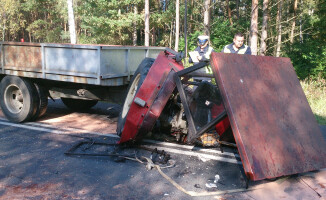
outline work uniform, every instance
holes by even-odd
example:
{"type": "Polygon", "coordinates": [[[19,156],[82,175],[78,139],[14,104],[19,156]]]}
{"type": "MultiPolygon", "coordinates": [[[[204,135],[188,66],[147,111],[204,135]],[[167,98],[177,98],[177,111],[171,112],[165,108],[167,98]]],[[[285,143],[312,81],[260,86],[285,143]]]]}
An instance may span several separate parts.
{"type": "MultiPolygon", "coordinates": [[[[211,53],[215,50],[214,49],[208,45],[202,50],[201,49],[199,45],[194,51],[197,51],[202,58],[202,59],[198,61],[202,62],[209,61],[211,53]]],[[[194,63],[191,58],[190,56],[189,61],[189,63],[199,64],[198,63],[194,63]]]]}
{"type": "MultiPolygon", "coordinates": [[[[207,46],[202,49],[204,50],[202,50],[199,45],[195,50],[196,51],[197,51],[202,58],[202,59],[198,61],[201,62],[209,62],[211,53],[214,52],[214,49],[208,45],[207,46]]],[[[201,69],[197,71],[209,73],[211,74],[212,72],[209,66],[205,67],[206,71],[205,69],[205,72],[203,67],[202,69],[201,69]]],[[[199,62],[193,62],[190,56],[189,58],[189,63],[199,64],[197,63],[199,62]]]]}
{"type": "Polygon", "coordinates": [[[243,54],[247,54],[251,55],[251,48],[248,46],[244,44],[236,51],[233,47],[234,43],[228,45],[226,45],[221,52],[224,53],[228,53],[243,54]]]}

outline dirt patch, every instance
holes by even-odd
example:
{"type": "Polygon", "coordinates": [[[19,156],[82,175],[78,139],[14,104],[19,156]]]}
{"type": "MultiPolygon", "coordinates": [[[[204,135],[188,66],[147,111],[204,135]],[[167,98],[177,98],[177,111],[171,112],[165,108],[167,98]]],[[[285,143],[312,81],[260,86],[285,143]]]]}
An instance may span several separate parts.
{"type": "Polygon", "coordinates": [[[51,183],[41,184],[31,183],[31,184],[24,186],[20,185],[14,186],[0,186],[1,191],[3,192],[0,192],[0,198],[3,199],[13,200],[18,199],[53,199],[70,198],[74,198],[74,197],[70,195],[64,194],[64,192],[61,188],[61,184],[57,183],[51,183]]]}

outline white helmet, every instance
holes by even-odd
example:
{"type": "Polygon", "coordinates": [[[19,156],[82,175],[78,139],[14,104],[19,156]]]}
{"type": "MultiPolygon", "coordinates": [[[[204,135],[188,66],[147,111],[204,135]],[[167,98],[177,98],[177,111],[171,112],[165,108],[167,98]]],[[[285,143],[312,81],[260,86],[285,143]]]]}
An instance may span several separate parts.
{"type": "Polygon", "coordinates": [[[203,46],[204,45],[208,42],[209,36],[204,35],[200,35],[199,37],[198,35],[198,41],[199,45],[203,46]]]}

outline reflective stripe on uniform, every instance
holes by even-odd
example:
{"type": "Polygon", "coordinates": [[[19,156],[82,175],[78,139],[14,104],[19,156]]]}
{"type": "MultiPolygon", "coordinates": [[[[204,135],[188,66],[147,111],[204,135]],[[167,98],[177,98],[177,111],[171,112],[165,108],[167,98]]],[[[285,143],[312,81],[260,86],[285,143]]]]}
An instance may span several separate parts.
{"type": "Polygon", "coordinates": [[[230,49],[226,47],[228,47],[228,45],[226,45],[223,50],[223,53],[231,53],[230,49]]]}
{"type": "Polygon", "coordinates": [[[238,54],[245,54],[246,50],[247,52],[248,46],[244,45],[244,48],[239,49],[238,54]]]}
{"type": "MultiPolygon", "coordinates": [[[[205,58],[210,59],[210,56],[213,50],[213,48],[209,46],[209,48],[205,54],[205,56],[204,54],[205,58]]],[[[205,66],[206,73],[211,74],[212,74],[212,71],[210,66],[209,64],[206,68],[205,66]]]]}
{"type": "MultiPolygon", "coordinates": [[[[237,51],[239,52],[235,52],[238,54],[245,54],[246,50],[247,52],[248,46],[247,45],[243,45],[244,47],[245,48],[241,48],[237,51]]],[[[230,45],[226,45],[223,50],[224,53],[232,53],[230,49],[227,47],[230,45]]]]}
{"type": "Polygon", "coordinates": [[[213,50],[213,48],[209,46],[209,47],[206,53],[204,54],[205,58],[210,59],[210,56],[213,50]]]}

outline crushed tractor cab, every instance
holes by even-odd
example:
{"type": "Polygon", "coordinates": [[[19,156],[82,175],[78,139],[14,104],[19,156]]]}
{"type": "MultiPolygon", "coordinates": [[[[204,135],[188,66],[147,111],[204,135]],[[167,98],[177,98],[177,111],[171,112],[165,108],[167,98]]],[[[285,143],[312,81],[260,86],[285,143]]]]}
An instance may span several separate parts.
{"type": "Polygon", "coordinates": [[[290,60],[285,58],[217,53],[212,53],[210,62],[213,74],[202,74],[197,71],[202,68],[207,67],[208,63],[201,63],[185,69],[181,62],[180,56],[167,51],[160,53],[156,60],[146,59],[141,63],[130,83],[128,94],[119,117],[117,130],[121,143],[137,141],[148,134],[165,130],[175,137],[177,142],[184,143],[201,143],[208,146],[217,144],[215,138],[223,139],[227,141],[234,140],[240,156],[246,176],[251,180],[261,180],[326,168],[326,143],[301,87],[290,60]],[[203,77],[211,79],[213,81],[202,81],[203,77]]]}

